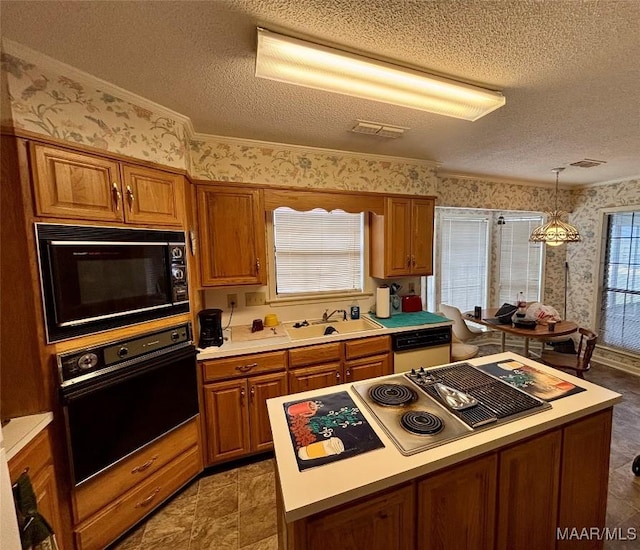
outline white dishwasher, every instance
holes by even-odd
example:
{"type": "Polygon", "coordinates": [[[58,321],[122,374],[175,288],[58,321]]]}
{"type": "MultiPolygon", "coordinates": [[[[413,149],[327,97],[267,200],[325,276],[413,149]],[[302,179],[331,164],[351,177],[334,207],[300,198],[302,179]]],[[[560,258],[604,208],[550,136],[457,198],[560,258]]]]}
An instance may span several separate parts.
{"type": "Polygon", "coordinates": [[[392,334],[392,347],[394,354],[394,373],[400,373],[423,367],[428,367],[450,363],[451,341],[451,326],[416,329],[392,334]]]}

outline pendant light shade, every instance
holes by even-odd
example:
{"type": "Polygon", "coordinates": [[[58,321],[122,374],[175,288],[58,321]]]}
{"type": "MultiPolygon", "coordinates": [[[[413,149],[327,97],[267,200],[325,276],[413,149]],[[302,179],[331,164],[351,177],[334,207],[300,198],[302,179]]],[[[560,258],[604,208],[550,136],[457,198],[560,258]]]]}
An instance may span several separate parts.
{"type": "Polygon", "coordinates": [[[558,210],[557,206],[558,192],[558,185],[559,173],[565,169],[561,167],[551,170],[556,173],[555,198],[555,210],[548,213],[549,219],[546,223],[534,229],[529,238],[529,242],[543,242],[550,246],[558,246],[566,242],[578,242],[582,240],[578,230],[572,225],[561,219],[568,213],[558,210]]]}

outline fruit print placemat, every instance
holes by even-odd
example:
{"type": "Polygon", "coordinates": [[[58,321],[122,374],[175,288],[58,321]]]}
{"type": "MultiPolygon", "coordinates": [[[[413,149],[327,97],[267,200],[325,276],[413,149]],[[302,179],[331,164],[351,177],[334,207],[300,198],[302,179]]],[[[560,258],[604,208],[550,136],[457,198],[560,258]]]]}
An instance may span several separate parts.
{"type": "Polygon", "coordinates": [[[385,447],[347,392],[343,391],[316,398],[289,402],[283,404],[298,465],[300,471],[350,457],[379,448],[385,447]]]}

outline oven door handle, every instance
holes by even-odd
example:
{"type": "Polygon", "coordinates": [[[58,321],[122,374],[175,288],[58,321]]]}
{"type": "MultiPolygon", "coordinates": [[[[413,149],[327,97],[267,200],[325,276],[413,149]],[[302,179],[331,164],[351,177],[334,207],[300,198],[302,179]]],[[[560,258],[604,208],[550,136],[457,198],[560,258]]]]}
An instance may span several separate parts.
{"type": "Polygon", "coordinates": [[[98,377],[61,389],[61,397],[63,404],[67,404],[77,399],[85,397],[103,389],[117,385],[163,367],[169,363],[176,362],[186,358],[193,357],[194,368],[196,368],[196,361],[197,351],[194,345],[190,346],[154,357],[135,364],[129,367],[125,367],[111,373],[98,377]]]}

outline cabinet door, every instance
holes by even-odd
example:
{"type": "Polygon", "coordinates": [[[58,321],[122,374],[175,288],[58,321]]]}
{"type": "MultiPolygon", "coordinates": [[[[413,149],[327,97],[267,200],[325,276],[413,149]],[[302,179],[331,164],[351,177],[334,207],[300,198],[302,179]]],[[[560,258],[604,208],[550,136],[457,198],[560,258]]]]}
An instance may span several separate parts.
{"type": "Polygon", "coordinates": [[[132,223],[169,225],[180,226],[182,222],[183,180],[182,176],[175,175],[152,169],[123,165],[123,193],[125,216],[126,221],[132,223]]]}
{"type": "Polygon", "coordinates": [[[199,186],[197,194],[198,217],[200,236],[200,256],[201,282],[202,286],[218,286],[238,284],[266,284],[265,238],[265,224],[261,190],[199,186]]]}
{"type": "Polygon", "coordinates": [[[209,463],[221,460],[240,457],[249,452],[249,427],[246,383],[245,379],[226,381],[204,386],[205,406],[209,463]]]}
{"type": "Polygon", "coordinates": [[[258,376],[248,379],[250,401],[249,412],[250,414],[251,452],[268,450],[272,448],[272,437],[266,403],[267,399],[278,397],[287,394],[287,380],[285,372],[258,376]]]}
{"type": "Polygon", "coordinates": [[[310,390],[323,388],[343,383],[341,373],[342,369],[340,363],[330,363],[310,367],[293,369],[289,371],[289,393],[295,393],[310,390]]]}
{"type": "Polygon", "coordinates": [[[362,499],[359,503],[345,506],[336,510],[314,516],[306,524],[306,543],[299,547],[308,550],[405,550],[414,548],[415,540],[414,500],[412,486],[406,486],[381,495],[362,499]]]}
{"type": "MultiPolygon", "coordinates": [[[[562,485],[560,492],[560,503],[558,528],[564,532],[575,528],[580,532],[586,528],[605,528],[608,481],[612,414],[612,410],[608,409],[566,427],[563,431],[563,449],[561,473],[562,485]]],[[[590,549],[602,548],[602,542],[595,537],[591,540],[559,540],[557,549],[562,550],[571,548],[590,549]]]]}
{"type": "Polygon", "coordinates": [[[385,277],[402,276],[411,275],[411,199],[403,199],[395,198],[387,200],[385,207],[385,240],[384,244],[385,250],[385,277]]]}
{"type": "Polygon", "coordinates": [[[123,221],[123,201],[118,163],[109,160],[41,145],[32,145],[31,150],[36,214],[40,216],[49,217],[106,221],[123,221]]]}
{"type": "Polygon", "coordinates": [[[391,374],[391,362],[389,354],[386,354],[357,360],[347,361],[344,366],[345,379],[344,382],[354,382],[364,380],[370,378],[391,374]]]}
{"type": "Polygon", "coordinates": [[[411,258],[411,273],[414,275],[432,275],[433,271],[433,237],[434,215],[434,199],[412,199],[411,258]]]}
{"type": "Polygon", "coordinates": [[[418,544],[417,548],[421,550],[442,550],[472,548],[478,550],[493,549],[494,542],[496,491],[497,455],[491,454],[426,478],[418,483],[418,544]]]}
{"type": "Polygon", "coordinates": [[[504,450],[500,454],[498,509],[497,528],[497,550],[510,550],[519,548],[554,549],[556,544],[556,533],[561,441],[561,430],[556,430],[504,450]]]}
{"type": "Polygon", "coordinates": [[[36,436],[19,452],[9,461],[8,465],[11,482],[15,483],[24,471],[28,472],[36,499],[38,512],[45,518],[57,535],[57,541],[61,550],[63,541],[61,520],[55,471],[53,464],[51,434],[51,428],[48,426],[36,436]]]}

